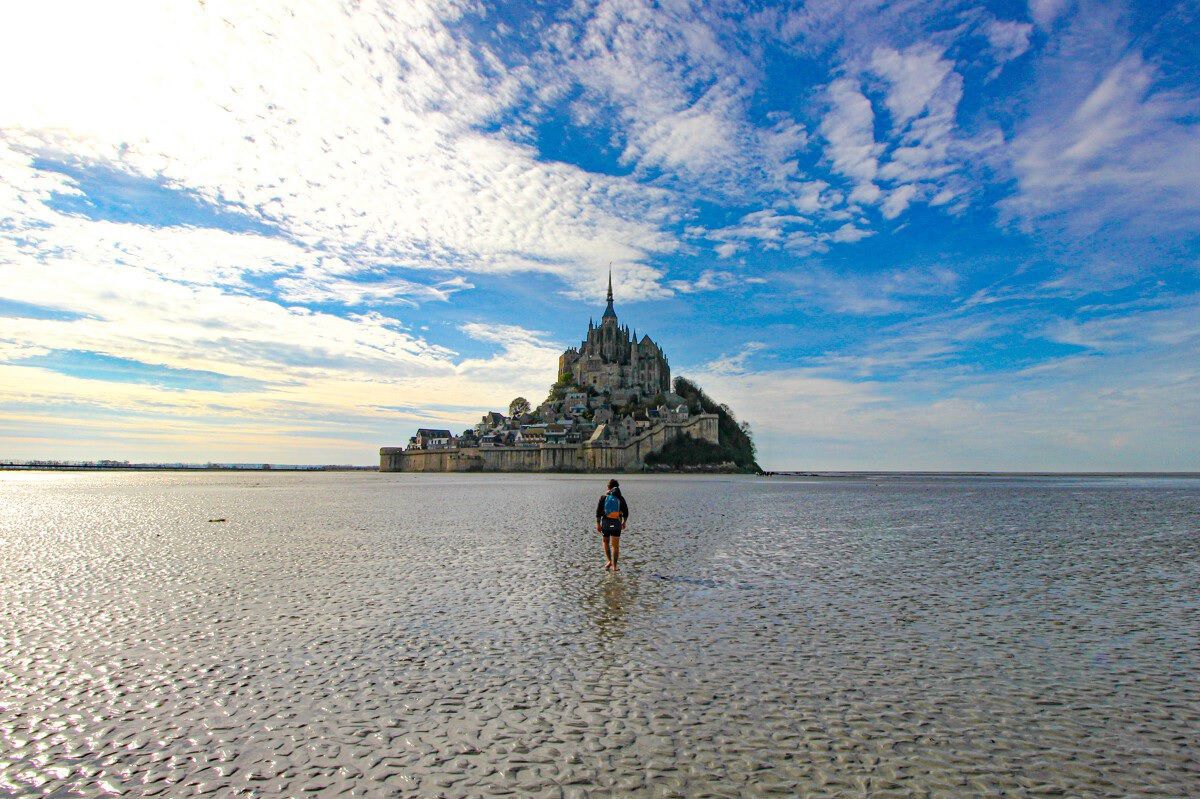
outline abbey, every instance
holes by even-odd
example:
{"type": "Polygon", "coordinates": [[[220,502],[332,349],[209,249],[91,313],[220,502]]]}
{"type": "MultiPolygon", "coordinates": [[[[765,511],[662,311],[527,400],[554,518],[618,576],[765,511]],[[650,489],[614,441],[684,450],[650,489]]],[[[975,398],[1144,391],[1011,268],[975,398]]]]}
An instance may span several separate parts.
{"type": "Polygon", "coordinates": [[[671,392],[671,380],[669,363],[661,348],[646,334],[640,341],[628,327],[619,325],[613,302],[612,278],[610,273],[606,308],[597,327],[590,319],[586,338],[579,347],[566,350],[559,358],[559,379],[569,378],[575,385],[611,396],[616,405],[650,398],[671,392]]]}
{"type": "Polygon", "coordinates": [[[697,398],[690,402],[672,390],[670,367],[664,352],[648,335],[639,340],[628,327],[620,325],[613,304],[612,278],[610,273],[606,308],[598,326],[589,321],[587,337],[578,348],[570,348],[560,356],[558,378],[545,401],[535,406],[522,397],[511,402],[508,414],[488,411],[475,426],[456,436],[446,429],[420,428],[405,447],[385,447],[380,450],[380,471],[602,471],[638,469],[673,442],[685,439],[719,446],[719,415],[705,410],[697,398]]]}

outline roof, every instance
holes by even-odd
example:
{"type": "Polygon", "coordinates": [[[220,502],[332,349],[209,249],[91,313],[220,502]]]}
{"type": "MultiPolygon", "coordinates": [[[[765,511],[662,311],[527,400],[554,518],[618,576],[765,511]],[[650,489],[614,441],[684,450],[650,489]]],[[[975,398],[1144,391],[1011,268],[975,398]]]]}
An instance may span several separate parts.
{"type": "Polygon", "coordinates": [[[419,436],[433,438],[447,438],[451,437],[451,432],[447,429],[436,429],[418,428],[416,435],[419,436]]]}

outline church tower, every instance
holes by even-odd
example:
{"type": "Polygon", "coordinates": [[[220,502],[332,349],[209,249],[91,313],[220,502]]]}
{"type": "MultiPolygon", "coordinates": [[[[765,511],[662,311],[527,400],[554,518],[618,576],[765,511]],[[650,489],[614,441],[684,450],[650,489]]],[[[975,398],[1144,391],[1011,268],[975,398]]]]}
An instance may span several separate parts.
{"type": "Polygon", "coordinates": [[[617,316],[614,309],[614,302],[612,284],[612,273],[610,267],[608,279],[607,301],[607,305],[602,317],[602,325],[609,324],[616,325],[617,320],[617,316]]]}
{"type": "Polygon", "coordinates": [[[610,267],[605,308],[599,325],[594,325],[590,319],[586,338],[579,348],[571,348],[563,353],[559,361],[559,378],[569,376],[576,385],[602,393],[645,399],[670,390],[670,372],[668,363],[660,348],[646,335],[640,342],[627,326],[620,326],[614,306],[612,272],[610,267]]]}

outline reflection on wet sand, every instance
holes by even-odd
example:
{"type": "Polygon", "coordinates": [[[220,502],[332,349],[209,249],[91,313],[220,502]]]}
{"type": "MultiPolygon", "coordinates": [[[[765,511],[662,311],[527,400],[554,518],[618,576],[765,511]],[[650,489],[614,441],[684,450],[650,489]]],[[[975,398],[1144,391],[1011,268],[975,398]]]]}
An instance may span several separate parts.
{"type": "Polygon", "coordinates": [[[633,612],[638,600],[637,577],[631,575],[630,569],[626,568],[616,573],[605,573],[592,590],[584,596],[584,606],[586,614],[594,623],[602,639],[612,639],[622,637],[626,631],[629,614],[633,612]]]}

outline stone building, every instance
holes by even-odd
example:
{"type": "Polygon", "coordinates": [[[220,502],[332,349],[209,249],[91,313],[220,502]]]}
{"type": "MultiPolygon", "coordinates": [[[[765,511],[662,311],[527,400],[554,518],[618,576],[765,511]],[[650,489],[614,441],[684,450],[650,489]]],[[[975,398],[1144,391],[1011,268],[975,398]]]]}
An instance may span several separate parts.
{"type": "Polygon", "coordinates": [[[578,348],[570,348],[559,357],[559,377],[570,376],[576,385],[612,395],[625,401],[650,399],[658,394],[671,392],[670,368],[666,356],[658,345],[647,335],[638,340],[635,332],[619,324],[613,305],[612,279],[610,273],[606,307],[599,326],[590,321],[587,336],[578,348]]]}
{"type": "Polygon", "coordinates": [[[661,348],[646,335],[640,339],[627,327],[619,324],[613,305],[612,279],[610,273],[606,308],[598,326],[589,321],[587,337],[580,345],[561,354],[557,384],[548,398],[529,413],[511,417],[493,411],[483,415],[480,422],[455,439],[448,430],[420,428],[406,449],[386,447],[380,449],[381,471],[607,471],[643,468],[646,459],[676,440],[691,439],[720,444],[717,414],[690,414],[683,398],[672,393],[670,366],[661,348]]]}
{"type": "Polygon", "coordinates": [[[409,448],[422,450],[429,449],[441,449],[449,446],[453,437],[451,431],[447,429],[437,429],[419,428],[414,436],[409,439],[409,448]]]}

